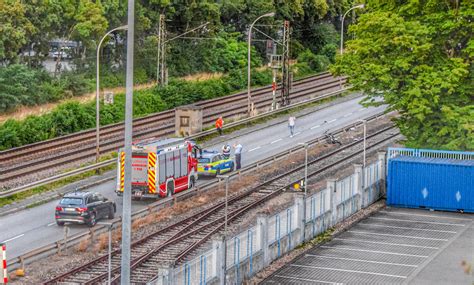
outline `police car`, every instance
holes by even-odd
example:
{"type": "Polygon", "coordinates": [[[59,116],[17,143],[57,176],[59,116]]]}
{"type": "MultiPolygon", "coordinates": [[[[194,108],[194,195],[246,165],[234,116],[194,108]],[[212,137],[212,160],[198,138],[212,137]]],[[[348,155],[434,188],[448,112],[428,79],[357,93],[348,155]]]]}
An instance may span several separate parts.
{"type": "Polygon", "coordinates": [[[198,158],[198,175],[218,175],[223,173],[232,171],[234,168],[234,161],[231,159],[225,159],[223,155],[216,151],[203,150],[201,154],[198,158]]]}

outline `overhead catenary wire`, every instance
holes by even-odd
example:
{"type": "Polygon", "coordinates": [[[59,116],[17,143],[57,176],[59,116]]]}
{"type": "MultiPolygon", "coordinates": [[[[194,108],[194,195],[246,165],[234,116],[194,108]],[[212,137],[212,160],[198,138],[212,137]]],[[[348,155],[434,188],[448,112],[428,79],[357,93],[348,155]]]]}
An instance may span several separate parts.
{"type": "Polygon", "coordinates": [[[267,37],[268,38],[281,45],[282,45],[284,44],[270,36],[269,35],[254,27],[254,31],[255,30],[260,33],[267,37]]]}

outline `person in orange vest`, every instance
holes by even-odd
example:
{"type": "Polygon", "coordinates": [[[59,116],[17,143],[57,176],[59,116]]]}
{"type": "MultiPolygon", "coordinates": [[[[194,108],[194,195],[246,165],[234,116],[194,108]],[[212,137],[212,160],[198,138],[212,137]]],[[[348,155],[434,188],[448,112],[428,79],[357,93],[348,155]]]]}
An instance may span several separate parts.
{"type": "Polygon", "coordinates": [[[220,136],[221,134],[222,136],[222,130],[224,122],[222,118],[222,116],[220,116],[216,121],[215,125],[217,130],[220,136]]]}

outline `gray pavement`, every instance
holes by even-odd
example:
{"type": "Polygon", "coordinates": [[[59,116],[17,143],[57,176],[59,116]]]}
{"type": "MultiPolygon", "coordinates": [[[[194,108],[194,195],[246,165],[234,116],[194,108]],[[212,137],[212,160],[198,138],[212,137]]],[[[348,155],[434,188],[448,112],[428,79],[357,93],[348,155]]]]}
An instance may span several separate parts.
{"type": "MultiPolygon", "coordinates": [[[[382,111],[386,107],[364,108],[358,104],[359,98],[355,98],[305,115],[297,116],[296,122],[295,135],[290,138],[286,120],[280,123],[268,126],[264,123],[262,129],[249,133],[243,134],[236,138],[231,134],[221,137],[221,141],[226,141],[232,144],[239,142],[243,145],[242,164],[246,165],[293,147],[298,143],[307,141],[321,135],[328,129],[336,129],[360,119],[365,118],[382,111]]],[[[54,200],[33,208],[22,210],[6,216],[0,217],[0,242],[6,242],[8,249],[8,258],[14,258],[31,250],[62,239],[64,234],[63,228],[56,226],[54,218],[54,208],[58,201],[54,200]]],[[[90,190],[99,192],[117,203],[117,211],[121,214],[122,208],[121,198],[115,195],[115,181],[109,181],[102,184],[91,187],[90,190]]],[[[134,211],[144,208],[152,201],[134,201],[132,207],[134,211]]],[[[87,227],[79,225],[70,225],[70,234],[88,231],[87,227]]],[[[219,150],[223,143],[218,143],[208,148],[219,150]]]]}
{"type": "Polygon", "coordinates": [[[329,242],[315,247],[279,270],[261,283],[266,284],[473,284],[472,276],[465,274],[461,265],[462,260],[472,262],[474,255],[473,233],[474,225],[474,215],[442,212],[431,212],[424,210],[387,208],[368,218],[358,223],[347,231],[339,235],[329,242]]]}

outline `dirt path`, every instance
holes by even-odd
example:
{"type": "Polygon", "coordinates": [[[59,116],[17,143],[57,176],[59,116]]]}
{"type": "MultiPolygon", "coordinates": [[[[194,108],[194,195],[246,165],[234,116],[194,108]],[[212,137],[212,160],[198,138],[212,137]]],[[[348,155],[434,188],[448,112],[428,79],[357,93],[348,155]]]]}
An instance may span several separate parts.
{"type": "MultiPolygon", "coordinates": [[[[92,92],[79,96],[62,100],[57,102],[44,104],[35,106],[22,106],[18,108],[14,111],[10,113],[6,113],[0,114],[0,123],[2,123],[8,119],[15,119],[20,120],[24,119],[28,116],[33,115],[39,115],[44,114],[50,112],[58,105],[62,103],[70,101],[74,101],[84,103],[95,100],[96,92],[92,92]]],[[[196,81],[205,80],[213,78],[218,78],[223,75],[220,73],[213,74],[209,73],[199,73],[201,74],[191,75],[181,78],[187,81],[196,81]]],[[[154,81],[149,83],[143,84],[135,85],[134,90],[141,90],[153,87],[157,83],[154,81]]],[[[104,88],[108,91],[114,92],[114,94],[123,93],[125,92],[125,87],[118,87],[114,88],[104,88]]]]}

